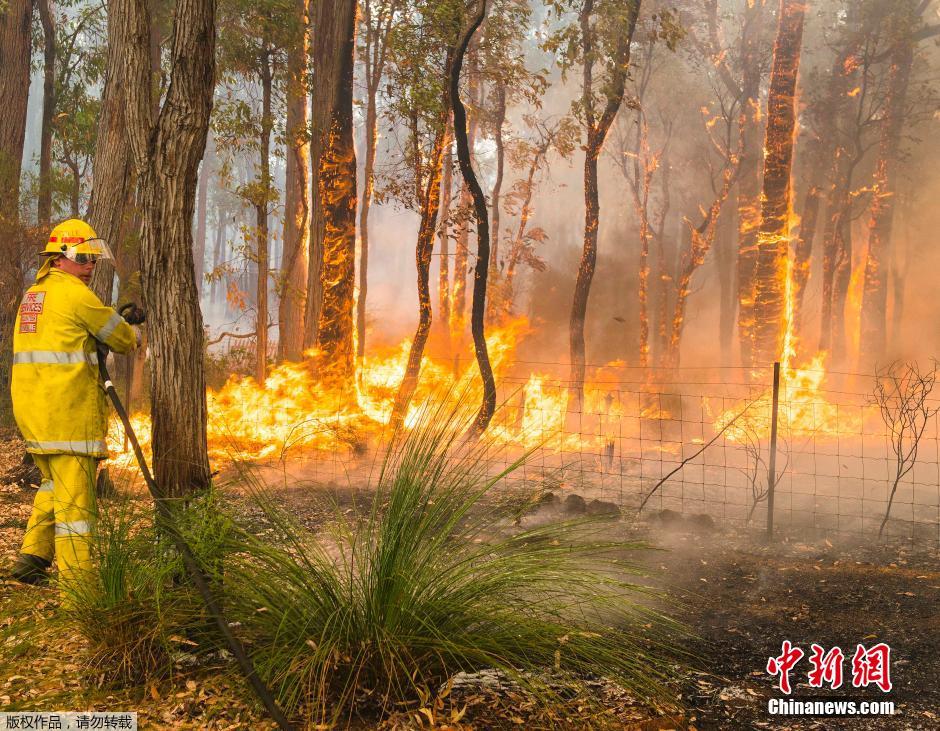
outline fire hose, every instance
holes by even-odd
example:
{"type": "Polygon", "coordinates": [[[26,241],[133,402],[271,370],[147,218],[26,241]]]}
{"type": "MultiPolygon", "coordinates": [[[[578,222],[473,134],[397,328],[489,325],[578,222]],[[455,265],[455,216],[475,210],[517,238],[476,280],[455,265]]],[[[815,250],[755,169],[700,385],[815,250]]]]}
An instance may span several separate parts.
{"type": "Polygon", "coordinates": [[[99,373],[106,391],[122,423],[133,450],[145,482],[154,501],[160,527],[170,539],[182,559],[192,581],[230,650],[238,662],[243,673],[271,717],[282,731],[289,731],[293,728],[274,698],[272,692],[258,675],[250,658],[223,615],[221,608],[209,585],[208,580],[194,554],[172,519],[171,509],[153,477],[124,407],[111,380],[106,364],[108,348],[99,342],[97,348],[99,373]]]}

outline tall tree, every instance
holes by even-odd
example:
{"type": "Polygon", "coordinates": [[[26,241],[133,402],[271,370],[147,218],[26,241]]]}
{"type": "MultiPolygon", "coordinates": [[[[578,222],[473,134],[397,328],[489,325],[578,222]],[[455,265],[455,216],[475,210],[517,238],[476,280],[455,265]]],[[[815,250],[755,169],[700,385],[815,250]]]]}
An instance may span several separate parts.
{"type": "Polygon", "coordinates": [[[378,137],[378,115],[377,100],[379,88],[385,72],[393,21],[403,4],[403,0],[362,0],[361,36],[363,72],[366,84],[366,93],[364,181],[359,214],[359,230],[360,248],[358,281],[359,289],[356,307],[356,355],[360,363],[365,354],[366,312],[368,285],[369,231],[369,214],[374,194],[376,149],[378,137]]]}
{"type": "Polygon", "coordinates": [[[56,30],[50,0],[38,0],[38,6],[43,35],[43,102],[40,138],[39,183],[37,206],[37,216],[41,227],[49,227],[52,213],[52,131],[56,102],[56,30]]]}
{"type": "Polygon", "coordinates": [[[802,0],[780,0],[777,38],[775,43],[767,108],[767,125],[764,148],[765,154],[757,260],[754,273],[754,314],[752,360],[750,365],[766,364],[783,357],[790,315],[786,309],[789,270],[788,266],[791,199],[791,172],[796,120],[796,87],[801,57],[805,4],[802,0]]]}
{"type": "MultiPolygon", "coordinates": [[[[99,236],[110,242],[113,251],[119,247],[126,231],[135,188],[131,183],[133,175],[125,128],[127,118],[125,84],[122,63],[128,38],[122,29],[118,17],[120,11],[119,0],[108,0],[108,17],[107,40],[108,57],[105,71],[93,164],[93,186],[87,211],[88,221],[99,236]]],[[[110,303],[113,289],[114,263],[105,261],[96,265],[91,286],[103,302],[110,303]]],[[[159,78],[159,64],[153,64],[153,54],[150,55],[152,63],[150,85],[155,86],[159,78]]],[[[151,33],[155,33],[155,24],[150,24],[151,33]]]]}
{"type": "Polygon", "coordinates": [[[22,255],[26,248],[19,224],[18,209],[30,72],[31,29],[33,0],[8,0],[0,6],[0,106],[3,110],[0,120],[0,248],[10,257],[6,264],[7,275],[0,277],[0,419],[9,412],[9,382],[12,351],[10,346],[15,318],[24,283],[25,265],[22,255]]]}
{"type": "MultiPolygon", "coordinates": [[[[474,282],[471,318],[471,329],[476,357],[483,385],[482,403],[472,426],[472,435],[479,436],[486,430],[495,412],[496,400],[495,382],[485,339],[485,312],[490,253],[490,234],[486,199],[472,166],[467,129],[466,110],[461,100],[459,91],[461,68],[469,43],[486,15],[486,0],[477,0],[477,6],[468,26],[458,40],[449,73],[449,96],[453,109],[453,123],[459,163],[462,175],[473,198],[477,235],[477,253],[474,271],[474,282]]],[[[505,98],[503,98],[503,117],[505,113],[505,98]]]]}
{"type": "Polygon", "coordinates": [[[308,95],[307,68],[309,44],[309,0],[294,0],[292,5],[297,33],[287,50],[286,106],[285,139],[286,155],[283,251],[279,292],[279,327],[278,360],[298,361],[302,358],[308,261],[310,206],[309,173],[310,160],[308,124],[308,95]]]}
{"type": "Polygon", "coordinates": [[[311,153],[314,206],[311,224],[311,247],[312,259],[308,277],[305,345],[316,345],[319,355],[317,368],[321,379],[342,389],[350,384],[355,372],[353,344],[357,189],[353,125],[353,82],[356,6],[355,0],[318,0],[314,17],[313,60],[315,71],[312,87],[311,153]]]}
{"type": "Polygon", "coordinates": [[[177,0],[169,50],[168,87],[158,112],[151,83],[151,14],[146,0],[114,0],[112,22],[119,24],[124,52],[120,58],[112,54],[108,62],[121,65],[126,99],[126,133],[137,178],[143,296],[150,320],[152,439],[155,477],[167,496],[180,496],[208,486],[210,477],[207,452],[205,380],[202,359],[192,355],[203,352],[203,327],[194,272],[192,230],[198,167],[205,148],[213,97],[215,62],[215,0],[177,0]]]}
{"type": "Polygon", "coordinates": [[[630,55],[630,48],[640,8],[640,0],[615,1],[611,0],[554,0],[550,4],[557,14],[563,15],[573,8],[578,14],[577,25],[571,25],[554,34],[547,45],[549,49],[566,51],[561,60],[564,69],[580,63],[582,75],[580,102],[575,107],[585,133],[584,188],[585,209],[583,249],[576,280],[569,325],[570,367],[568,410],[578,412],[582,409],[585,374],[585,337],[584,332],[588,300],[596,265],[600,209],[598,189],[598,161],[609,130],[623,102],[630,55]],[[603,78],[594,79],[598,65],[603,69],[603,78]]]}
{"type": "Polygon", "coordinates": [[[418,297],[418,324],[410,348],[405,372],[395,397],[391,418],[392,428],[399,428],[404,422],[418,384],[425,349],[433,322],[430,283],[430,267],[440,206],[442,165],[451,109],[448,81],[458,35],[463,27],[464,13],[462,0],[435,2],[431,0],[416,0],[407,8],[406,21],[396,27],[391,40],[389,69],[391,82],[398,91],[388,112],[401,122],[402,131],[406,133],[404,164],[392,177],[388,190],[405,206],[417,211],[420,217],[415,253],[418,297]]]}
{"type": "Polygon", "coordinates": [[[914,51],[917,40],[937,33],[937,28],[924,28],[921,15],[931,3],[924,0],[900,0],[895,3],[889,16],[887,30],[890,40],[889,67],[883,117],[879,138],[878,155],[872,185],[873,189],[868,227],[868,248],[865,266],[859,342],[863,361],[876,362],[884,356],[886,349],[887,319],[887,297],[890,247],[896,204],[898,156],[907,109],[906,102],[914,60],[914,51]]]}

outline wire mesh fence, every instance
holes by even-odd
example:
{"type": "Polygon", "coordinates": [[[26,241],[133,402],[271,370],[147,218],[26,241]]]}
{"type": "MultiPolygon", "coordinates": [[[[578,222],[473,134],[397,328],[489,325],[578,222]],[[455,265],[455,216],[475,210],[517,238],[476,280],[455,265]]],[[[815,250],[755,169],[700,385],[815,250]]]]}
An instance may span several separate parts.
{"type": "MultiPolygon", "coordinates": [[[[772,366],[758,373],[739,368],[631,369],[622,367],[595,370],[580,399],[566,380],[563,364],[516,363],[504,368],[498,383],[498,408],[485,438],[493,443],[488,452],[495,472],[526,453],[526,461],[508,480],[509,487],[519,483],[618,505],[624,517],[646,519],[671,511],[686,516],[707,516],[717,523],[764,529],[768,519],[772,405],[772,366]]],[[[933,546],[940,545],[940,427],[936,411],[940,401],[930,398],[912,467],[898,479],[898,460],[891,429],[874,397],[876,379],[872,375],[801,370],[785,372],[780,386],[774,488],[774,525],[783,532],[818,537],[852,536],[867,539],[879,536],[933,546]],[[890,501],[890,515],[881,531],[890,501]]],[[[324,448],[300,437],[278,453],[313,479],[346,483],[372,479],[381,459],[382,433],[374,433],[367,446],[352,439],[324,448]]],[[[318,418],[316,429],[337,434],[350,433],[346,416],[318,418]]],[[[412,411],[427,408],[435,395],[418,397],[412,411]]]]}

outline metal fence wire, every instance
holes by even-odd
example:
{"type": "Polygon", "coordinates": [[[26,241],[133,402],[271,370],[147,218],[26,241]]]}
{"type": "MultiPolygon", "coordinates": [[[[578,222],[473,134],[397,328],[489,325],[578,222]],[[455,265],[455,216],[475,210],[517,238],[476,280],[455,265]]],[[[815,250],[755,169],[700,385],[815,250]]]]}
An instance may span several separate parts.
{"type": "MultiPolygon", "coordinates": [[[[707,516],[716,523],[767,529],[770,488],[773,481],[773,526],[785,534],[819,538],[845,536],[898,539],[931,546],[940,545],[940,432],[936,410],[940,402],[932,398],[913,466],[895,485],[897,462],[889,428],[874,397],[874,375],[801,371],[783,374],[778,392],[775,481],[770,476],[773,405],[773,368],[757,374],[739,368],[646,370],[597,371],[586,385],[580,408],[574,404],[562,364],[515,363],[498,382],[498,409],[487,436],[501,447],[487,452],[496,471],[527,449],[531,454],[508,482],[544,487],[564,499],[567,494],[617,504],[623,516],[649,520],[666,515],[707,516]],[[890,501],[890,517],[880,531],[890,501]]],[[[350,481],[354,455],[296,446],[287,457],[305,466],[306,474],[322,480],[350,481]]],[[[356,457],[367,478],[381,460],[373,453],[356,457]]]]}

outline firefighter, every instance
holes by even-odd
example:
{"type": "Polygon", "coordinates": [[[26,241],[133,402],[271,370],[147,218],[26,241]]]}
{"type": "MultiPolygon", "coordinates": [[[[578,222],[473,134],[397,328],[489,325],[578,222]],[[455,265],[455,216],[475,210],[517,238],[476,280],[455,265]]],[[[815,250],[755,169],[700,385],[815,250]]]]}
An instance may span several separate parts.
{"type": "Polygon", "coordinates": [[[107,408],[97,369],[97,343],[123,354],[136,347],[139,338],[133,325],[145,320],[144,312],[135,306],[121,308],[121,314],[102,303],[88,286],[97,260],[111,257],[110,250],[87,223],[73,218],[57,225],[50,234],[36,280],[23,296],[14,327],[11,391],[15,421],[42,476],[19,556],[12,571],[13,577],[25,583],[41,583],[55,555],[62,586],[78,580],[91,565],[92,533],[96,511],[94,485],[97,461],[106,457],[107,408]]]}

